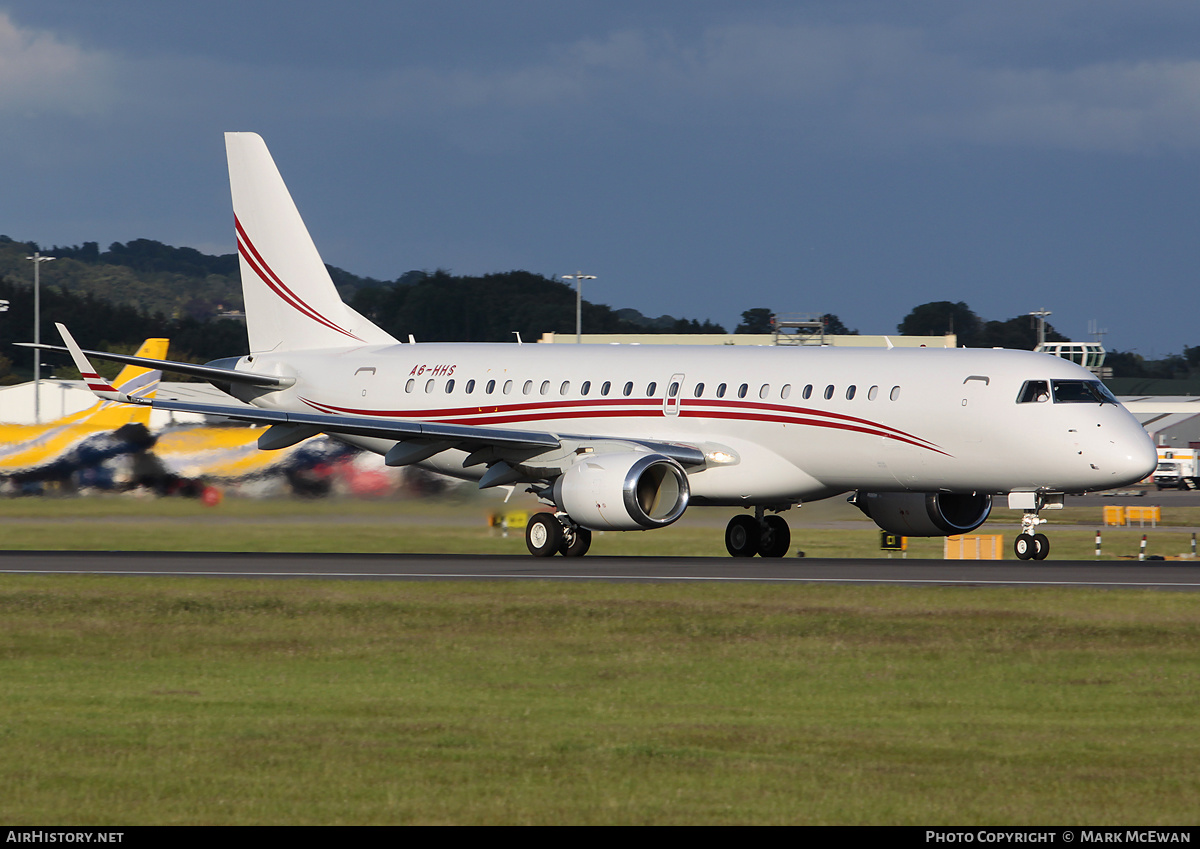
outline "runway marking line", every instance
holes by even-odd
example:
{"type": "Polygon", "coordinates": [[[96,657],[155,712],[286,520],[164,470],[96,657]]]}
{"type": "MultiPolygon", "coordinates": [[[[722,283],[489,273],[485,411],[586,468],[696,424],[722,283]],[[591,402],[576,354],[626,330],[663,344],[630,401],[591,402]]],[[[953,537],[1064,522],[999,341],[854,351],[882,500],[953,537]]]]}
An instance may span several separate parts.
{"type": "Polygon", "coordinates": [[[379,578],[475,579],[578,580],[602,581],[607,580],[681,582],[747,582],[842,583],[966,585],[1120,587],[1179,587],[1200,588],[1200,583],[1171,582],[981,580],[957,579],[809,578],[768,577],[760,578],[737,577],[598,575],[487,573],[423,573],[269,572],[113,570],[64,570],[0,569],[0,574],[61,574],[68,575],[248,577],[379,578]]]}

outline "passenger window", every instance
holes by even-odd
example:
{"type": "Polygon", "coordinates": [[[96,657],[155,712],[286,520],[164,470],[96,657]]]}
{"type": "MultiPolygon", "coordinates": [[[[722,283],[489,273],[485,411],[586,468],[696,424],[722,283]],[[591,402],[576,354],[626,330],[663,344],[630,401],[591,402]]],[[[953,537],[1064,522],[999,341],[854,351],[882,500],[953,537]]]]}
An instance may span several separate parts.
{"type": "Polygon", "coordinates": [[[678,382],[672,382],[669,387],[668,392],[668,396],[674,398],[678,396],[679,392],[680,386],[678,382]]]}
{"type": "Polygon", "coordinates": [[[748,384],[741,384],[738,390],[738,398],[745,398],[748,391],[748,384]]]}
{"type": "Polygon", "coordinates": [[[791,386],[790,384],[787,384],[782,387],[780,396],[782,400],[786,400],[790,396],[791,386]]]}
{"type": "Polygon", "coordinates": [[[759,394],[760,399],[766,399],[769,394],[769,384],[765,384],[761,386],[759,394]]]}
{"type": "Polygon", "coordinates": [[[833,385],[828,385],[824,392],[824,397],[827,401],[832,398],[835,390],[833,385]]]}
{"type": "Polygon", "coordinates": [[[810,399],[812,395],[813,389],[813,385],[806,385],[802,392],[802,398],[806,400],[810,399]]]}
{"type": "Polygon", "coordinates": [[[507,395],[511,393],[514,384],[512,380],[507,380],[504,385],[503,390],[503,394],[507,395]]]}
{"type": "Polygon", "coordinates": [[[704,389],[704,383],[698,383],[694,390],[694,397],[698,398],[702,397],[704,389]]]}
{"type": "Polygon", "coordinates": [[[650,382],[647,387],[646,393],[647,397],[651,397],[655,394],[656,390],[656,382],[650,382]]]}
{"type": "Polygon", "coordinates": [[[624,387],[623,392],[623,396],[630,396],[633,390],[633,382],[627,382],[624,387]]]}
{"type": "Polygon", "coordinates": [[[446,381],[445,392],[449,395],[453,390],[455,383],[455,379],[450,379],[446,381]]]}
{"type": "Polygon", "coordinates": [[[878,393],[879,386],[875,385],[869,388],[868,395],[868,400],[872,401],[876,400],[878,393]]]}
{"type": "Polygon", "coordinates": [[[569,393],[570,387],[570,381],[564,381],[560,387],[560,395],[565,396],[569,393]]]}
{"type": "Polygon", "coordinates": [[[547,395],[550,387],[550,381],[546,380],[541,384],[540,391],[541,396],[547,395]]]}
{"type": "Polygon", "coordinates": [[[425,389],[426,393],[432,393],[435,381],[432,379],[428,379],[425,389]]]}
{"type": "Polygon", "coordinates": [[[529,395],[532,390],[533,382],[530,380],[528,380],[524,383],[522,391],[524,395],[529,395]]]}
{"type": "Polygon", "coordinates": [[[474,390],[475,386],[475,380],[471,379],[466,383],[465,390],[466,394],[472,394],[474,390]]]}
{"type": "Polygon", "coordinates": [[[1018,396],[1017,403],[1037,403],[1049,401],[1050,397],[1049,386],[1048,382],[1044,380],[1030,380],[1025,382],[1018,396]]]}
{"type": "Polygon", "coordinates": [[[721,383],[718,387],[716,391],[716,397],[723,398],[726,392],[727,386],[725,383],[721,383]]]}
{"type": "Polygon", "coordinates": [[[611,381],[606,381],[602,384],[601,391],[601,396],[607,396],[611,389],[611,381]]]}
{"type": "Polygon", "coordinates": [[[489,380],[486,385],[485,390],[487,394],[491,394],[495,391],[496,380],[489,380]]]}
{"type": "Polygon", "coordinates": [[[897,401],[900,396],[900,386],[894,386],[891,390],[889,397],[893,401],[897,401]]]}
{"type": "Polygon", "coordinates": [[[415,380],[410,378],[406,383],[405,388],[406,393],[410,393],[414,390],[415,380]]]}
{"type": "Polygon", "coordinates": [[[584,381],[581,387],[581,395],[586,396],[589,394],[591,386],[591,381],[584,381]]]}
{"type": "Polygon", "coordinates": [[[855,397],[856,393],[856,385],[851,385],[847,387],[846,395],[846,399],[851,400],[855,397]]]}

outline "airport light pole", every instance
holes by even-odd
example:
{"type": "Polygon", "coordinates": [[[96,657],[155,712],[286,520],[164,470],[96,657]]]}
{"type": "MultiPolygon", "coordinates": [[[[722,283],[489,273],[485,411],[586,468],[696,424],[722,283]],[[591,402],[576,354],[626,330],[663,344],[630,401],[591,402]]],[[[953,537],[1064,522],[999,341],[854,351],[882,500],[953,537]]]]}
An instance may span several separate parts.
{"type": "MultiPolygon", "coordinates": [[[[50,256],[43,256],[36,250],[34,255],[25,258],[34,262],[34,345],[40,344],[40,265],[44,262],[51,261],[57,258],[50,256]]],[[[34,348],[35,423],[40,424],[40,359],[42,355],[40,349],[34,348]]]]}
{"type": "Polygon", "coordinates": [[[575,280],[577,292],[576,315],[576,343],[581,345],[581,293],[583,280],[592,280],[597,279],[595,275],[585,275],[581,272],[578,272],[574,275],[563,275],[561,279],[568,280],[575,280]]]}
{"type": "Polygon", "coordinates": [[[1045,319],[1053,313],[1047,310],[1043,307],[1042,309],[1028,313],[1031,316],[1036,320],[1038,333],[1038,348],[1043,347],[1045,342],[1045,319]]]}

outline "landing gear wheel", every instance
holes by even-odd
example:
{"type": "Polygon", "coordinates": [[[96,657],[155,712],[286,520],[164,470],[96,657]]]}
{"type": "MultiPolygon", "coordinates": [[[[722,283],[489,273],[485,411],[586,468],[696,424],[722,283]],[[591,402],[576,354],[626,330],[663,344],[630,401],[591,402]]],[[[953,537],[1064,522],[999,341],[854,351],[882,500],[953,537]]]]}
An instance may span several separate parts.
{"type": "Polygon", "coordinates": [[[786,555],[790,545],[790,529],[786,521],[781,516],[771,515],[764,518],[765,528],[761,535],[758,554],[762,557],[782,557],[786,555]]]}
{"type": "Polygon", "coordinates": [[[759,523],[752,517],[744,514],[733,517],[727,526],[725,537],[726,546],[729,553],[736,557],[752,557],[758,553],[761,534],[759,523]]]}
{"type": "Polygon", "coordinates": [[[592,532],[588,529],[576,526],[571,536],[573,537],[569,543],[565,538],[559,550],[562,555],[568,557],[581,557],[589,550],[592,539],[592,532]]]}
{"type": "Polygon", "coordinates": [[[1048,538],[1045,534],[1038,533],[1033,536],[1034,550],[1033,559],[1040,561],[1046,559],[1049,552],[1050,546],[1048,538]]]}
{"type": "Polygon", "coordinates": [[[1028,560],[1032,558],[1037,547],[1032,535],[1022,533],[1016,537],[1014,544],[1014,551],[1019,560],[1028,560]]]}
{"type": "Polygon", "coordinates": [[[550,557],[557,553],[564,543],[564,530],[562,524],[552,515],[548,513],[538,513],[531,518],[526,527],[526,541],[528,549],[533,556],[544,557],[550,557]]]}

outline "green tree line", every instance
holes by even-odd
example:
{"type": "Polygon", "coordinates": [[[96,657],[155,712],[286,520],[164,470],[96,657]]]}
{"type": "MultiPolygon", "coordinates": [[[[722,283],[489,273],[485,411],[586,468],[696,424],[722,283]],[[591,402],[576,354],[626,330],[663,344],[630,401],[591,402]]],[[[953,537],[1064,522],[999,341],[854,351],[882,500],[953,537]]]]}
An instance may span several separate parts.
{"type": "MultiPolygon", "coordinates": [[[[42,265],[42,340],[57,345],[56,320],[67,324],[84,346],[125,350],[152,336],[170,337],[172,359],[200,362],[245,352],[245,325],[220,315],[243,308],[236,254],[213,256],[143,238],[101,249],[97,242],[47,248],[43,253],[57,258],[42,265]]],[[[530,342],[549,331],[571,335],[575,329],[575,292],[569,284],[525,270],[478,276],[458,276],[444,270],[407,272],[393,281],[379,281],[327,265],[334,282],[345,301],[400,340],[412,334],[421,341],[513,341],[514,331],[530,342]]],[[[896,327],[901,335],[956,334],[961,346],[1033,349],[1037,340],[1036,324],[1028,314],[1000,321],[982,319],[964,302],[937,301],[915,306],[896,327]]],[[[32,354],[10,344],[32,339],[32,265],[25,258],[41,248],[34,242],[19,242],[0,234],[0,298],[12,302],[8,312],[0,313],[0,382],[18,380],[32,372],[32,354]]],[[[670,316],[646,317],[633,308],[616,309],[584,300],[582,307],[583,325],[587,333],[725,333],[724,328],[711,322],[670,316]]],[[[1200,378],[1199,345],[1160,359],[1147,359],[1135,352],[1109,351],[1106,363],[1118,378],[1200,378]]],[[[743,311],[737,333],[770,333],[773,311],[764,306],[743,311]]],[[[856,334],[837,315],[824,315],[827,334],[856,334]]],[[[1045,329],[1047,341],[1066,341],[1049,323],[1045,329]]]]}

